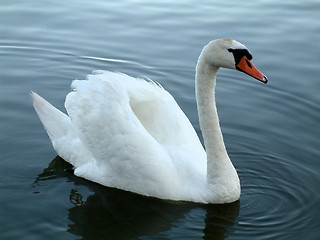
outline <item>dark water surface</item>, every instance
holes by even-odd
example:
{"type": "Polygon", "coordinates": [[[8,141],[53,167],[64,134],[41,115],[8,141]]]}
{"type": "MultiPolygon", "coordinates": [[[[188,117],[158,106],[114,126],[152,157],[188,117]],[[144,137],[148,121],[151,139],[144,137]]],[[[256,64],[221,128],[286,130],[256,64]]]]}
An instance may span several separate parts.
{"type": "Polygon", "coordinates": [[[320,239],[320,163],[320,78],[320,24],[319,20],[320,2],[315,0],[295,1],[178,1],[74,1],[45,0],[33,1],[0,0],[0,235],[0,239],[220,239],[304,239],[313,240],[320,239]],[[239,72],[224,69],[219,75],[217,90],[219,114],[228,152],[240,175],[242,190],[241,201],[227,205],[205,205],[157,200],[109,188],[75,177],[69,170],[70,166],[57,156],[32,107],[28,91],[32,90],[37,92],[59,108],[63,109],[64,98],[73,79],[82,79],[94,69],[105,69],[124,72],[134,76],[146,76],[159,82],[173,95],[199,133],[194,94],[194,68],[202,46],[213,39],[222,37],[234,38],[245,44],[252,51],[255,65],[269,77],[269,83],[264,85],[239,72]]]}

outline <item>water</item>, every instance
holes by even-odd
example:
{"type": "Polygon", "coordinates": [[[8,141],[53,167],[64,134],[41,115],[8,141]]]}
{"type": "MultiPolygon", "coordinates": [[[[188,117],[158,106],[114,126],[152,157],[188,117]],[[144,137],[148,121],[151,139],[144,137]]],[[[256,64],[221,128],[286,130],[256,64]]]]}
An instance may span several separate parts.
{"type": "Polygon", "coordinates": [[[2,1],[0,11],[0,155],[0,239],[242,239],[319,239],[320,235],[320,178],[319,174],[320,138],[319,55],[320,29],[319,16],[320,2],[313,0],[299,1],[257,1],[253,2],[189,1],[131,1],[109,2],[96,0],[92,1],[2,1]],[[32,107],[28,91],[33,90],[44,96],[58,108],[63,109],[64,96],[68,93],[71,80],[82,79],[94,69],[105,69],[124,72],[136,76],[146,76],[159,82],[170,91],[190,119],[195,128],[199,132],[193,87],[194,67],[202,46],[212,39],[223,37],[234,38],[247,45],[253,54],[255,65],[269,77],[269,83],[264,85],[239,72],[224,70],[219,74],[217,91],[219,114],[228,152],[240,176],[242,187],[241,201],[227,205],[204,205],[156,200],[109,188],[75,177],[69,170],[70,166],[56,155],[32,107]]]}

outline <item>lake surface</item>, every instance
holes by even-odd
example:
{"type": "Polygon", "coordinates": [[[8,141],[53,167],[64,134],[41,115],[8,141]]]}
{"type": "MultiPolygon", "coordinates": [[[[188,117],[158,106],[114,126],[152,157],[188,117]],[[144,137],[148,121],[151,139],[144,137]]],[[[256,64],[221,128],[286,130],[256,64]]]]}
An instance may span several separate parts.
{"type": "Polygon", "coordinates": [[[0,17],[0,239],[91,239],[268,239],[313,240],[320,239],[320,93],[320,24],[319,20],[320,2],[315,0],[295,1],[151,1],[81,1],[38,0],[34,1],[1,0],[0,17]],[[106,187],[78,178],[70,172],[71,166],[57,156],[33,108],[28,92],[33,89],[58,108],[63,109],[64,100],[73,79],[84,79],[92,70],[101,69],[124,72],[133,76],[146,76],[161,83],[175,98],[199,134],[194,92],[194,68],[201,49],[209,40],[226,37],[233,38],[245,44],[254,56],[254,63],[269,79],[269,83],[264,85],[242,73],[223,69],[218,76],[217,97],[219,114],[226,145],[230,156],[240,176],[242,188],[241,199],[236,203],[224,205],[206,205],[158,200],[106,187]]]}

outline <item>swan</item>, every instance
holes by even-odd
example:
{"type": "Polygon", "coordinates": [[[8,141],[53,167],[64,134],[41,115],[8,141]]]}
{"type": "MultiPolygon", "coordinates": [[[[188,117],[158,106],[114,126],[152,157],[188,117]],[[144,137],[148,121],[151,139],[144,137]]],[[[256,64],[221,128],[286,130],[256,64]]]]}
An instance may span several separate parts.
{"type": "Polygon", "coordinates": [[[73,165],[75,175],[106,186],[120,189],[151,197],[170,200],[220,204],[234,202],[240,198],[240,183],[238,175],[227,153],[219,123],[216,105],[215,95],[216,75],[220,67],[239,70],[264,83],[269,80],[251,63],[252,56],[244,45],[232,39],[218,39],[210,42],[204,47],[200,55],[196,66],[195,85],[197,105],[200,127],[203,136],[205,151],[195,131],[190,122],[171,95],[159,84],[151,80],[139,79],[120,73],[98,70],[87,76],[87,80],[74,80],[71,85],[72,90],[67,96],[65,101],[66,115],[34,92],[30,92],[35,110],[46,130],[54,148],[58,155],[73,165]]]}

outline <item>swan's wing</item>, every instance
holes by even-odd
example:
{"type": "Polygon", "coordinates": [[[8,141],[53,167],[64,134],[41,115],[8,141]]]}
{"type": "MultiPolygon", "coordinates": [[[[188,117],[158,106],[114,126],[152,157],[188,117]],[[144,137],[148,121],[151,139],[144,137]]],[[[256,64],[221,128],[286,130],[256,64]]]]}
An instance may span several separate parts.
{"type": "MultiPolygon", "coordinates": [[[[75,130],[84,144],[93,155],[101,171],[96,171],[95,175],[101,175],[98,180],[86,174],[87,170],[80,168],[78,172],[88,179],[99,182],[105,185],[119,187],[125,189],[133,179],[141,181],[141,187],[147,188],[144,184],[142,179],[148,179],[148,182],[153,183],[156,189],[162,184],[164,189],[168,189],[178,183],[180,172],[193,175],[205,171],[205,153],[192,126],[171,95],[155,83],[133,78],[123,74],[101,71],[94,75],[89,75],[87,80],[75,80],[72,84],[73,92],[68,94],[65,105],[75,130]],[[176,167],[187,168],[191,170],[185,171],[176,167]]],[[[137,189],[127,189],[136,192],[142,192],[137,189]]],[[[140,185],[136,183],[134,187],[140,185]]]]}
{"type": "Polygon", "coordinates": [[[172,95],[156,83],[138,79],[128,80],[126,85],[129,85],[128,90],[131,103],[130,105],[134,113],[147,131],[151,134],[162,147],[164,147],[171,157],[173,162],[180,173],[185,173],[187,177],[191,177],[192,173],[197,173],[196,169],[201,167],[203,171],[206,166],[206,155],[204,150],[194,129],[189,120],[176,102],[172,95]]]}

